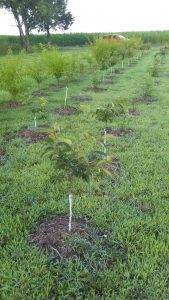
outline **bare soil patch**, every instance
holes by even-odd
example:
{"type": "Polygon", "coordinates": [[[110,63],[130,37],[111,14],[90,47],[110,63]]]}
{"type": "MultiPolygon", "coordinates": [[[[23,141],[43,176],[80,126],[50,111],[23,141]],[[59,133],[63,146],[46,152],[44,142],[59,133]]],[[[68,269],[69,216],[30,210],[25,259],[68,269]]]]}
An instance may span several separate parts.
{"type": "Polygon", "coordinates": [[[134,131],[130,128],[108,128],[106,129],[107,133],[107,134],[111,134],[117,137],[123,137],[127,135],[131,135],[133,132],[134,131]]]}
{"type": "Polygon", "coordinates": [[[116,78],[115,75],[108,75],[105,77],[111,81],[116,78]]]}
{"type": "Polygon", "coordinates": [[[114,70],[115,74],[122,74],[123,73],[123,69],[119,69],[121,68],[117,69],[114,70]]]}
{"type": "Polygon", "coordinates": [[[120,163],[118,159],[114,157],[112,157],[111,163],[105,163],[101,166],[110,172],[112,174],[116,173],[120,171],[120,163]]]}
{"type": "Polygon", "coordinates": [[[130,109],[128,112],[128,114],[132,116],[136,116],[140,115],[140,112],[135,109],[130,109]]]}
{"type": "Polygon", "coordinates": [[[45,97],[49,96],[49,94],[45,92],[34,92],[31,94],[35,97],[45,97]]]}
{"type": "Polygon", "coordinates": [[[103,81],[99,84],[106,85],[110,85],[114,83],[112,80],[105,80],[103,81]]]}
{"type": "Polygon", "coordinates": [[[129,64],[134,65],[138,64],[137,63],[137,61],[133,61],[129,64]]]}
{"type": "Polygon", "coordinates": [[[106,88],[96,87],[88,87],[83,90],[85,91],[89,91],[97,93],[107,91],[107,89],[106,88]]]}
{"type": "Polygon", "coordinates": [[[18,134],[20,137],[28,139],[32,141],[33,142],[44,140],[46,140],[48,137],[48,133],[43,132],[39,132],[35,130],[33,130],[26,128],[22,128],[19,132],[19,134],[18,134]]]}
{"type": "MultiPolygon", "coordinates": [[[[100,165],[103,168],[109,171],[112,174],[116,174],[114,173],[120,172],[121,166],[120,168],[120,163],[118,159],[114,157],[112,157],[111,160],[111,162],[107,162],[106,164],[106,162],[100,165]]],[[[95,164],[98,160],[96,158],[95,160],[91,160],[90,162],[91,164],[95,164]]],[[[106,194],[103,191],[104,195],[106,194]]]]}
{"type": "Polygon", "coordinates": [[[57,114],[64,116],[68,116],[80,113],[80,110],[77,109],[73,107],[67,107],[65,108],[58,108],[54,110],[54,113],[57,114]]]}
{"type": "Polygon", "coordinates": [[[45,124],[41,124],[43,125],[38,126],[38,129],[45,128],[49,128],[49,125],[45,124]]]}
{"type": "Polygon", "coordinates": [[[16,109],[24,107],[25,105],[20,102],[14,101],[16,102],[10,102],[4,105],[3,104],[3,108],[14,109],[16,109]]]}
{"type": "Polygon", "coordinates": [[[54,251],[56,255],[60,258],[74,255],[74,253],[73,249],[69,246],[68,239],[70,237],[83,237],[87,236],[86,230],[86,220],[83,218],[77,218],[72,220],[72,231],[68,233],[68,228],[69,220],[68,216],[63,215],[61,216],[57,216],[50,219],[42,220],[37,226],[34,233],[31,236],[30,240],[31,244],[32,244],[42,249],[44,249],[48,251],[54,251]]]}
{"type": "Polygon", "coordinates": [[[153,209],[149,204],[145,203],[141,203],[138,205],[138,209],[143,213],[152,213],[153,211],[153,209]]]}
{"type": "Polygon", "coordinates": [[[133,102],[137,103],[136,102],[151,103],[157,100],[153,97],[151,96],[140,96],[135,98],[134,97],[133,102]]]}
{"type": "Polygon", "coordinates": [[[6,161],[7,161],[7,155],[5,151],[4,150],[0,150],[0,167],[5,165],[6,161]]]}
{"type": "Polygon", "coordinates": [[[65,86],[65,84],[59,84],[58,86],[58,83],[53,83],[49,84],[50,89],[51,88],[58,89],[58,90],[64,88],[65,86]]]}
{"type": "Polygon", "coordinates": [[[84,96],[80,95],[82,96],[76,96],[72,97],[72,101],[73,100],[77,102],[85,102],[93,100],[92,99],[92,97],[90,96],[84,96]]]}

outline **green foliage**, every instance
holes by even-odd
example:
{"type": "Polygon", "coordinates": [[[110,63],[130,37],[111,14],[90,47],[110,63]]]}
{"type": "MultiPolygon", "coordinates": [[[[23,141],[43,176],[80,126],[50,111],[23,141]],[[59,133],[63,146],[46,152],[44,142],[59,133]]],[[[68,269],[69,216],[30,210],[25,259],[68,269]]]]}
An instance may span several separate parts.
{"type": "Polygon", "coordinates": [[[3,59],[0,65],[0,74],[1,90],[3,90],[9,92],[12,101],[20,98],[28,89],[30,87],[30,83],[28,80],[28,76],[27,78],[24,62],[24,58],[22,53],[18,56],[14,56],[10,51],[7,56],[3,59]]]}
{"type": "Polygon", "coordinates": [[[58,81],[58,83],[60,79],[63,75],[66,67],[66,63],[65,58],[57,49],[53,48],[49,49],[51,50],[44,49],[42,55],[42,61],[46,67],[47,67],[50,74],[55,77],[58,81]]]}
{"type": "Polygon", "coordinates": [[[116,101],[115,102],[111,104],[107,104],[106,106],[101,108],[97,108],[95,114],[96,119],[103,122],[105,125],[105,129],[107,126],[108,122],[113,122],[115,118],[116,117],[125,116],[125,115],[128,111],[128,107],[129,103],[127,98],[122,97],[118,97],[116,101]]]}
{"type": "Polygon", "coordinates": [[[141,89],[141,93],[143,97],[151,97],[152,95],[154,84],[154,82],[150,74],[148,72],[144,77],[142,83],[141,89]]]}
{"type": "Polygon", "coordinates": [[[35,13],[34,23],[33,23],[36,28],[38,28],[39,31],[46,32],[48,37],[48,41],[50,41],[50,31],[51,29],[55,30],[58,28],[64,30],[68,29],[73,23],[74,19],[70,11],[68,11],[67,6],[67,1],[63,0],[58,1],[56,0],[49,0],[47,1],[45,0],[40,2],[40,5],[38,5],[38,8],[35,13]]]}
{"type": "Polygon", "coordinates": [[[47,79],[48,75],[47,69],[46,69],[44,64],[43,63],[41,55],[40,57],[38,57],[34,56],[30,63],[28,64],[29,72],[30,76],[35,80],[38,85],[40,85],[43,81],[47,79]]]}
{"type": "Polygon", "coordinates": [[[109,60],[111,56],[111,45],[109,41],[100,39],[97,39],[93,45],[91,47],[92,54],[93,54],[96,60],[96,61],[100,68],[104,68],[104,66],[108,65],[109,60]]]}
{"type": "Polygon", "coordinates": [[[133,38],[133,37],[137,38],[141,38],[141,39],[144,43],[146,46],[145,50],[148,49],[150,49],[150,44],[157,45],[162,45],[167,43],[168,44],[169,31],[167,30],[163,31],[151,31],[129,32],[122,32],[121,34],[129,38],[133,38]]]}
{"type": "Polygon", "coordinates": [[[70,55],[66,55],[65,58],[65,65],[64,74],[66,82],[68,83],[74,80],[75,73],[77,73],[78,69],[78,54],[75,55],[71,54],[70,55]]]}
{"type": "Polygon", "coordinates": [[[49,157],[53,163],[55,168],[63,174],[64,178],[66,177],[72,188],[72,184],[73,178],[77,177],[78,178],[83,180],[89,182],[91,174],[95,172],[101,176],[105,174],[111,176],[111,174],[108,170],[103,167],[105,163],[109,164],[111,160],[107,155],[105,156],[104,152],[100,152],[102,156],[100,159],[92,163],[91,164],[89,158],[93,157],[99,151],[93,151],[89,155],[85,157],[81,155],[79,147],[75,147],[72,141],[66,138],[61,135],[61,131],[59,127],[56,122],[53,128],[45,131],[49,133],[48,145],[45,149],[45,155],[49,156],[49,157]]]}
{"type": "MultiPolygon", "coordinates": [[[[82,235],[72,235],[64,241],[71,251],[72,256],[60,259],[54,251],[48,251],[31,244],[30,239],[43,220],[53,220],[58,216],[67,214],[67,193],[69,184],[64,173],[54,166],[48,158],[42,155],[45,141],[33,143],[27,141],[17,135],[21,128],[29,127],[32,120],[31,109],[37,99],[31,99],[27,106],[14,109],[1,105],[1,111],[0,162],[2,157],[2,149],[6,155],[6,164],[0,167],[1,176],[0,181],[1,204],[0,209],[0,252],[0,293],[3,300],[21,300],[72,299],[84,299],[151,300],[167,300],[169,295],[168,276],[168,261],[169,257],[168,248],[169,243],[168,230],[169,193],[168,188],[169,177],[167,164],[169,144],[168,133],[168,73],[169,64],[168,55],[165,64],[161,66],[162,84],[153,88],[157,99],[151,106],[137,101],[137,108],[140,112],[140,116],[128,116],[129,126],[134,131],[131,136],[117,137],[107,142],[109,155],[114,158],[115,166],[119,160],[120,172],[115,172],[111,178],[90,176],[90,184],[86,184],[82,179],[74,176],[72,192],[75,196],[74,207],[74,213],[76,217],[84,217],[88,222],[82,235]]],[[[49,112],[50,124],[58,119],[66,139],[69,138],[84,158],[88,157],[88,153],[101,149],[100,138],[95,118],[89,114],[83,113],[69,117],[54,116],[53,109],[62,105],[63,101],[64,90],[54,90],[50,93],[48,84],[53,83],[53,78],[43,84],[43,91],[49,93],[49,112]],[[93,135],[98,138],[89,140],[88,135],[93,135]]],[[[141,84],[143,75],[152,63],[154,54],[157,49],[152,48],[133,69],[125,68],[123,76],[117,77],[112,89],[99,94],[88,93],[93,97],[91,104],[92,111],[109,103],[112,98],[115,106],[118,97],[123,95],[132,101],[137,94],[137,86],[141,84]]],[[[79,81],[71,84],[71,95],[79,95],[82,89],[89,85],[93,73],[88,71],[87,76],[81,76],[79,81]]],[[[113,128],[119,128],[119,117],[115,117],[113,121],[113,128]]],[[[105,155],[101,153],[90,158],[97,160],[103,159],[105,155]]],[[[0,93],[0,101],[4,101],[5,93],[0,93]]],[[[32,56],[28,55],[26,60],[31,60],[32,56]]],[[[56,134],[59,129],[55,123],[56,134]]],[[[38,125],[44,125],[43,119],[38,125]]]]}
{"type": "Polygon", "coordinates": [[[114,104],[112,103],[113,104],[108,104],[104,107],[100,108],[97,108],[95,114],[96,119],[104,123],[105,125],[105,129],[107,126],[108,122],[112,122],[113,121],[116,114],[115,111],[114,104]]]}
{"type": "Polygon", "coordinates": [[[72,141],[65,139],[61,136],[60,135],[60,130],[57,129],[58,130],[53,133],[53,129],[50,133],[50,137],[48,141],[49,145],[50,146],[46,148],[46,152],[47,156],[49,154],[51,160],[56,168],[63,171],[64,176],[66,176],[67,180],[71,182],[74,176],[75,177],[82,178],[83,180],[88,181],[89,181],[89,164],[87,160],[83,157],[79,155],[79,151],[75,149],[74,145],[73,145],[72,141]]]}
{"type": "Polygon", "coordinates": [[[100,77],[98,71],[94,72],[94,73],[91,80],[92,82],[92,86],[95,88],[97,88],[98,84],[99,86],[100,81],[100,77]]]}
{"type": "Polygon", "coordinates": [[[154,64],[151,68],[150,66],[149,72],[152,77],[158,77],[159,75],[159,64],[155,63],[154,64]]]}
{"type": "Polygon", "coordinates": [[[39,97],[35,104],[34,105],[32,109],[32,113],[39,119],[46,119],[48,116],[48,103],[47,99],[43,97],[39,97]]]}
{"type": "Polygon", "coordinates": [[[7,38],[6,36],[6,41],[2,39],[2,42],[1,40],[1,36],[0,38],[0,55],[6,55],[8,53],[9,49],[13,49],[12,50],[13,53],[17,53],[21,51],[22,48],[19,43],[19,39],[18,42],[14,43],[15,42],[11,43],[9,40],[9,43],[7,38]]]}
{"type": "Polygon", "coordinates": [[[95,59],[94,59],[93,55],[92,55],[89,53],[85,53],[84,57],[83,55],[84,60],[86,60],[90,68],[92,68],[96,63],[95,59]]]}
{"type": "Polygon", "coordinates": [[[114,102],[116,114],[116,116],[125,115],[127,112],[128,114],[129,104],[129,99],[122,96],[119,96],[115,102],[114,102]]]}
{"type": "MultiPolygon", "coordinates": [[[[56,45],[59,47],[72,46],[83,46],[88,45],[94,42],[97,38],[101,36],[101,34],[97,33],[66,33],[62,34],[51,34],[50,40],[51,44],[56,45]]],[[[156,31],[152,32],[131,32],[119,33],[122,34],[128,38],[136,38],[141,39],[145,43],[141,45],[141,50],[149,50],[151,46],[151,44],[160,45],[164,45],[164,47],[168,47],[167,44],[168,46],[169,31],[156,31]]],[[[0,45],[4,44],[2,43],[7,43],[7,46],[5,46],[5,49],[11,48],[16,50],[20,49],[20,37],[18,36],[0,36],[0,45]]],[[[45,35],[36,35],[30,34],[30,41],[32,45],[45,44],[48,42],[46,33],[45,35]]]]}
{"type": "Polygon", "coordinates": [[[98,39],[93,43],[91,47],[91,51],[98,64],[101,69],[107,69],[108,67],[116,65],[121,58],[122,62],[126,57],[131,59],[134,55],[136,51],[140,49],[143,43],[142,43],[141,39],[139,39],[133,38],[129,40],[127,39],[123,41],[119,41],[115,39],[111,38],[113,39],[98,39]]]}

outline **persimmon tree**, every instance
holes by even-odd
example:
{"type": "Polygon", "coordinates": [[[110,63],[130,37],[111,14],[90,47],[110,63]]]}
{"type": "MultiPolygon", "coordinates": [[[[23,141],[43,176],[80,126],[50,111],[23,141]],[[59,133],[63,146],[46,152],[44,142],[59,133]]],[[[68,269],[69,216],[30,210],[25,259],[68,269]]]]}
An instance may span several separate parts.
{"type": "Polygon", "coordinates": [[[52,162],[52,163],[56,169],[62,171],[64,178],[68,182],[69,206],[69,224],[68,229],[71,233],[72,225],[72,204],[73,198],[72,191],[75,177],[81,179],[89,183],[91,175],[97,168],[99,172],[101,170],[107,174],[110,175],[107,170],[106,170],[101,166],[104,164],[105,160],[98,161],[91,165],[87,155],[86,157],[79,152],[79,147],[76,147],[71,140],[65,138],[61,135],[61,131],[59,126],[56,123],[53,129],[46,130],[49,134],[49,138],[47,142],[48,144],[45,149],[45,154],[48,155],[52,162]]]}
{"type": "Polygon", "coordinates": [[[15,101],[19,99],[21,95],[23,96],[30,86],[30,83],[26,74],[26,72],[24,62],[23,55],[21,52],[19,56],[14,56],[9,50],[8,54],[3,60],[0,65],[0,75],[1,89],[9,93],[11,98],[11,101],[15,101]]]}
{"type": "Polygon", "coordinates": [[[66,69],[66,62],[65,58],[57,49],[53,48],[52,48],[48,50],[46,49],[44,49],[42,55],[42,63],[46,66],[49,73],[50,74],[57,79],[58,85],[59,87],[59,82],[62,76],[63,76],[66,69]]]}

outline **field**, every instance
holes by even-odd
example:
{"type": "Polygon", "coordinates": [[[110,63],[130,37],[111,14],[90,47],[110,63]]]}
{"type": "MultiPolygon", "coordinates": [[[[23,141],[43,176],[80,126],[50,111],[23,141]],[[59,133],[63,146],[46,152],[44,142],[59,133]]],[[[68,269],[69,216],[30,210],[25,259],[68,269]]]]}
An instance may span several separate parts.
{"type": "MultiPolygon", "coordinates": [[[[56,45],[59,47],[73,47],[84,46],[88,45],[92,42],[98,37],[106,34],[108,33],[66,33],[64,34],[52,34],[51,37],[51,44],[56,45]]],[[[162,31],[130,32],[119,32],[121,33],[118,33],[123,35],[127,38],[131,38],[133,37],[140,38],[146,43],[150,43],[154,45],[164,45],[168,43],[169,37],[169,30],[164,30],[166,31],[162,31]]],[[[3,55],[7,53],[8,48],[12,48],[14,52],[18,53],[19,50],[21,50],[20,41],[20,37],[18,36],[9,36],[11,35],[6,36],[1,35],[0,38],[0,55],[3,55]]],[[[30,42],[32,46],[40,44],[46,44],[47,42],[47,36],[44,34],[38,35],[40,34],[36,35],[31,34],[30,37],[30,42]]]]}
{"type": "MultiPolygon", "coordinates": [[[[143,51],[141,57],[134,57],[132,61],[124,60],[124,68],[121,68],[121,61],[115,67],[100,71],[101,81],[96,84],[93,77],[95,66],[88,66],[85,72],[80,72],[68,83],[61,79],[59,88],[56,79],[50,77],[38,85],[31,81],[28,96],[20,101],[9,102],[9,95],[1,90],[0,97],[1,138],[0,151],[1,190],[0,221],[0,300],[11,300],[103,299],[108,300],[169,300],[169,236],[168,232],[169,214],[169,158],[168,154],[169,144],[169,100],[168,96],[169,54],[166,54],[164,61],[160,63],[158,76],[152,78],[154,82],[151,95],[143,96],[145,82],[144,77],[153,62],[155,53],[159,52],[159,46],[143,51]],[[64,173],[56,170],[54,164],[44,152],[46,141],[39,139],[39,135],[48,130],[43,125],[51,127],[57,122],[64,137],[71,140],[83,157],[94,150],[103,151],[101,137],[104,127],[103,122],[97,120],[95,113],[96,109],[105,105],[115,103],[117,99],[127,99],[127,109],[125,113],[108,123],[108,127],[114,130],[106,145],[108,155],[113,158],[112,174],[100,176],[92,173],[89,183],[74,177],[72,190],[73,198],[73,234],[67,234],[64,243],[65,251],[61,246],[57,247],[52,239],[58,228],[58,217],[64,222],[61,234],[65,235],[65,227],[68,223],[69,211],[68,199],[69,183],[64,173]],[[72,107],[82,112],[67,116],[59,115],[56,111],[64,106],[66,84],[68,88],[67,108],[72,107]],[[48,102],[47,115],[37,114],[37,130],[34,117],[37,112],[36,108],[40,99],[48,102]],[[89,96],[92,100],[82,103],[76,102],[75,97],[89,96]],[[47,236],[45,241],[39,225],[44,224],[47,236]],[[85,89],[95,82],[95,91],[85,89]],[[105,88],[102,92],[96,92],[97,87],[105,88]],[[38,131],[37,137],[31,136],[38,131]],[[23,129],[28,130],[23,135],[23,129]],[[30,136],[29,129],[33,132],[30,136]]],[[[30,55],[25,57],[28,62],[34,59],[34,55],[30,55]]]]}

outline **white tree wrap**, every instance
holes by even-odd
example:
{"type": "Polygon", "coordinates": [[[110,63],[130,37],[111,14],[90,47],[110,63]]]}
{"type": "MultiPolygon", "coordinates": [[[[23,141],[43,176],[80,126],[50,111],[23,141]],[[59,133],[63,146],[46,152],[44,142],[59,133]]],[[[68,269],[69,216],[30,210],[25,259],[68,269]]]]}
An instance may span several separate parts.
{"type": "Polygon", "coordinates": [[[72,203],[73,197],[71,193],[69,193],[69,232],[71,232],[72,226],[72,203]]]}

